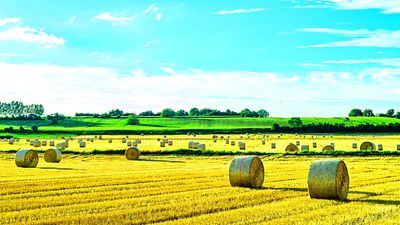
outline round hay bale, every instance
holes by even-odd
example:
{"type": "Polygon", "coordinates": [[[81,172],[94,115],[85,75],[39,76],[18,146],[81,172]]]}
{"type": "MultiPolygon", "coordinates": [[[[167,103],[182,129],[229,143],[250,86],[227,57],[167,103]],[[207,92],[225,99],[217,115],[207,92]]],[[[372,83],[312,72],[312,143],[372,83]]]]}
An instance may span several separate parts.
{"type": "Polygon", "coordinates": [[[343,160],[316,160],[311,163],[308,175],[308,187],[309,193],[311,198],[324,199],[331,199],[346,200],[349,188],[349,177],[346,165],[343,160]]]}
{"type": "Polygon", "coordinates": [[[274,149],[276,148],[276,143],[271,143],[271,148],[274,149]]]}
{"type": "Polygon", "coordinates": [[[110,139],[109,138],[108,143],[112,143],[112,139],[110,139]]]}
{"type": "Polygon", "coordinates": [[[133,146],[134,147],[130,147],[126,149],[125,154],[126,159],[131,160],[135,160],[139,159],[140,155],[140,150],[138,148],[133,146]]]}
{"type": "Polygon", "coordinates": [[[8,140],[8,142],[10,145],[14,144],[15,140],[12,138],[8,140]]]}
{"type": "Polygon", "coordinates": [[[128,137],[130,136],[126,135],[126,139],[130,138],[128,137]]]}
{"type": "Polygon", "coordinates": [[[135,141],[133,141],[132,144],[132,146],[137,147],[138,145],[139,144],[135,141]]]}
{"type": "Polygon", "coordinates": [[[126,143],[126,139],[124,137],[122,140],[122,143],[126,143]]]}
{"type": "Polygon", "coordinates": [[[15,160],[16,165],[19,167],[33,168],[37,166],[39,159],[37,152],[34,150],[26,149],[22,149],[24,150],[20,150],[16,153],[15,160]]]}
{"type": "Polygon", "coordinates": [[[199,144],[199,142],[193,142],[192,144],[192,148],[195,149],[197,149],[199,144]]]}
{"type": "Polygon", "coordinates": [[[127,146],[129,146],[127,147],[132,146],[132,142],[131,141],[127,141],[127,146]]]}
{"type": "Polygon", "coordinates": [[[382,144],[378,144],[378,150],[381,151],[383,150],[383,145],[382,144]]]}
{"type": "Polygon", "coordinates": [[[188,146],[189,149],[193,148],[193,141],[189,141],[188,146]]]}
{"type": "Polygon", "coordinates": [[[173,145],[173,141],[171,140],[169,140],[168,143],[169,146],[172,146],[173,145]]]}
{"type": "Polygon", "coordinates": [[[162,139],[158,138],[157,137],[157,141],[160,141],[162,139]]]}
{"type": "Polygon", "coordinates": [[[315,142],[313,142],[312,146],[313,144],[313,148],[317,148],[317,143],[315,142]]]}
{"type": "Polygon", "coordinates": [[[352,146],[353,149],[357,149],[357,143],[353,143],[352,146]]]}
{"type": "Polygon", "coordinates": [[[334,149],[335,148],[331,145],[327,145],[323,147],[322,150],[323,151],[333,151],[334,149]]]}
{"type": "Polygon", "coordinates": [[[35,140],[33,146],[36,147],[41,147],[41,142],[37,140],[35,140]]]}
{"type": "Polygon", "coordinates": [[[164,141],[160,141],[160,147],[165,147],[165,142],[164,141]]]}
{"type": "Polygon", "coordinates": [[[43,146],[47,146],[47,141],[46,140],[42,140],[41,145],[43,146]]]}
{"type": "Polygon", "coordinates": [[[79,143],[80,148],[85,148],[86,146],[86,142],[82,141],[79,143]]]}
{"type": "Polygon", "coordinates": [[[246,144],[243,142],[239,142],[238,145],[239,145],[239,149],[241,150],[245,150],[246,148],[246,144]]]}
{"type": "Polygon", "coordinates": [[[231,141],[231,146],[235,146],[235,141],[231,141]]]}
{"type": "Polygon", "coordinates": [[[228,140],[227,138],[225,141],[226,144],[229,144],[230,142],[229,138],[228,140]]]}
{"type": "Polygon", "coordinates": [[[141,144],[141,139],[136,139],[136,141],[135,142],[139,144],[141,144]]]}
{"type": "Polygon", "coordinates": [[[56,148],[62,150],[64,150],[66,147],[66,142],[60,142],[62,143],[57,143],[56,148]]]}
{"type": "Polygon", "coordinates": [[[198,144],[197,147],[198,150],[205,150],[206,147],[205,144],[198,144]]]}
{"type": "Polygon", "coordinates": [[[163,142],[168,143],[169,139],[165,138],[164,137],[163,142]]]}
{"type": "Polygon", "coordinates": [[[49,142],[49,146],[54,146],[55,144],[56,143],[52,140],[50,141],[49,142]]]}
{"type": "Polygon", "coordinates": [[[365,151],[372,150],[376,150],[375,144],[371,142],[363,142],[360,146],[360,150],[365,151]]]}
{"type": "Polygon", "coordinates": [[[298,151],[299,150],[297,146],[292,143],[291,143],[285,148],[285,152],[290,153],[297,153],[298,151]]]}
{"type": "Polygon", "coordinates": [[[299,146],[300,146],[300,141],[296,141],[296,145],[299,146]]]}
{"type": "Polygon", "coordinates": [[[233,159],[230,165],[229,172],[229,178],[231,186],[238,186],[243,187],[258,188],[262,187],[264,180],[264,167],[262,161],[256,156],[240,156],[242,157],[237,157],[233,159]]]}
{"type": "Polygon", "coordinates": [[[266,141],[264,140],[262,140],[262,145],[265,145],[266,143],[266,141]]]}
{"type": "Polygon", "coordinates": [[[309,151],[309,145],[302,145],[301,147],[301,151],[309,151]]]}
{"type": "Polygon", "coordinates": [[[213,141],[215,144],[217,142],[217,138],[214,138],[213,141]]]}
{"type": "Polygon", "coordinates": [[[30,142],[30,139],[26,139],[26,142],[30,142]]]}
{"type": "Polygon", "coordinates": [[[98,139],[101,140],[103,139],[102,135],[99,135],[98,139]]]}
{"type": "Polygon", "coordinates": [[[92,138],[91,137],[90,142],[94,142],[94,138],[92,138]]]}
{"type": "Polygon", "coordinates": [[[58,163],[60,162],[62,158],[62,154],[60,150],[56,149],[48,149],[44,154],[44,158],[46,162],[53,163],[58,163]]]}

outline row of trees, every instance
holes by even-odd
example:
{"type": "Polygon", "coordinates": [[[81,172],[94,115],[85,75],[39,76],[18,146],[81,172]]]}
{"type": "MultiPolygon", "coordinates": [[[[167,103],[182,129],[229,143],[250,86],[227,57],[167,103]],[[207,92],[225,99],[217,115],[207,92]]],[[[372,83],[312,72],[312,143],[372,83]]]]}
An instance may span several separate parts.
{"type": "Polygon", "coordinates": [[[388,109],[386,113],[382,113],[374,114],[373,110],[368,108],[364,110],[359,109],[355,108],[356,109],[352,109],[349,114],[350,117],[375,117],[373,116],[383,117],[400,118],[400,111],[399,111],[396,113],[394,109],[388,109]]]}
{"type": "Polygon", "coordinates": [[[11,117],[32,117],[32,115],[37,116],[42,116],[44,113],[44,107],[42,104],[38,104],[24,105],[22,102],[18,101],[13,101],[10,103],[4,103],[0,102],[0,116],[11,117]]]}

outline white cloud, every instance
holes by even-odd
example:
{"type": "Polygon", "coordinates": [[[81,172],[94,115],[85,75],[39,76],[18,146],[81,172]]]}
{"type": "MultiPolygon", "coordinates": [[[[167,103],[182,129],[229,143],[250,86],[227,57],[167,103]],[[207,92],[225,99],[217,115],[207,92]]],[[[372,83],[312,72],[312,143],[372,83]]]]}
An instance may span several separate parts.
{"type": "Polygon", "coordinates": [[[15,24],[20,22],[21,20],[21,18],[0,18],[0,26],[6,25],[9,24],[15,24]]]}
{"type": "Polygon", "coordinates": [[[214,14],[222,15],[235,14],[249,13],[265,11],[267,9],[263,8],[253,8],[249,9],[243,9],[227,10],[222,10],[215,13],[214,14]]]}
{"type": "Polygon", "coordinates": [[[50,35],[44,32],[44,31],[29,27],[14,27],[0,32],[0,41],[18,41],[32,43],[37,43],[47,48],[53,47],[56,46],[61,46],[65,44],[65,40],[62,38],[58,37],[54,35],[50,35]]]}
{"type": "Polygon", "coordinates": [[[126,25],[130,23],[134,20],[135,17],[133,16],[125,17],[119,16],[115,16],[108,12],[103,12],[94,17],[93,20],[107,21],[112,22],[113,27],[114,26],[119,25],[126,25]]]}
{"type": "Polygon", "coordinates": [[[155,18],[157,19],[155,20],[161,20],[163,16],[163,13],[157,13],[155,18]]]}
{"type": "Polygon", "coordinates": [[[343,35],[347,37],[351,37],[353,39],[347,40],[334,42],[323,44],[319,44],[307,46],[300,46],[297,48],[309,48],[332,47],[349,47],[353,46],[360,47],[370,47],[393,48],[400,48],[400,30],[396,30],[392,31],[388,30],[378,30],[374,31],[362,30],[342,30],[326,28],[306,28],[304,29],[298,29],[298,31],[305,32],[334,34],[343,35]]]}
{"type": "Polygon", "coordinates": [[[400,67],[400,58],[384,58],[380,59],[371,59],[345,60],[329,60],[323,61],[323,63],[328,64],[342,64],[346,65],[359,64],[367,64],[371,63],[376,64],[380,64],[386,66],[391,66],[400,67]]]}
{"type": "Polygon", "coordinates": [[[160,69],[165,72],[171,75],[176,75],[177,74],[175,70],[173,68],[167,67],[161,67],[160,69]]]}
{"type": "Polygon", "coordinates": [[[29,57],[32,55],[22,54],[8,53],[0,53],[0,56],[15,57],[29,57]]]}
{"type": "Polygon", "coordinates": [[[150,4],[146,10],[145,9],[145,14],[148,14],[152,12],[157,12],[159,8],[158,7],[156,4],[151,4],[151,6],[150,4]]]}
{"type": "Polygon", "coordinates": [[[160,39],[154,39],[156,40],[151,40],[147,41],[144,45],[144,48],[148,48],[154,45],[159,43],[160,41],[160,39]]]}
{"type": "Polygon", "coordinates": [[[75,23],[75,22],[77,18],[75,14],[74,16],[72,16],[68,19],[68,23],[71,24],[75,23]]]}
{"type": "Polygon", "coordinates": [[[45,105],[46,113],[59,112],[72,115],[76,112],[104,112],[114,108],[119,108],[128,112],[139,112],[150,109],[156,111],[169,107],[176,109],[182,108],[187,110],[193,107],[208,107],[223,110],[228,108],[238,111],[244,108],[258,109],[265,108],[274,116],[335,116],[346,115],[352,107],[371,107],[378,111],[380,106],[384,110],[398,103],[398,95],[393,95],[394,90],[398,89],[399,77],[394,75],[400,71],[379,69],[359,71],[369,77],[382,78],[375,80],[348,79],[358,75],[358,73],[334,72],[325,72],[297,75],[287,75],[265,72],[240,71],[214,72],[198,70],[182,72],[174,70],[175,74],[164,76],[157,74],[150,74],[141,68],[137,68],[124,74],[113,69],[100,67],[70,67],[54,65],[36,64],[22,64],[0,63],[0,71],[7,75],[7,82],[11,84],[18,83],[18,89],[13,85],[3,85],[0,89],[0,95],[3,101],[20,100],[27,103],[41,103],[45,105]],[[388,77],[391,82],[384,82],[388,77]],[[315,110],[317,107],[324,110],[315,110]]]}
{"type": "Polygon", "coordinates": [[[318,1],[305,1],[303,5],[298,7],[313,8],[319,8],[317,7],[326,8],[331,8],[347,10],[358,10],[373,9],[377,9],[382,10],[383,13],[400,13],[400,1],[396,0],[322,0],[318,1]]]}

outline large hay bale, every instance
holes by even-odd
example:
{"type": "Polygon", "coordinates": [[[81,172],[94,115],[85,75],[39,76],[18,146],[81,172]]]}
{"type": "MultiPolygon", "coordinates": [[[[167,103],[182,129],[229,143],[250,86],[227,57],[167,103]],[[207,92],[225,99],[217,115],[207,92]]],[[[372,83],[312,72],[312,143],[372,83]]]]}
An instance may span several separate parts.
{"type": "Polygon", "coordinates": [[[300,146],[300,141],[296,141],[296,146],[300,146]]]}
{"type": "Polygon", "coordinates": [[[322,150],[323,151],[333,151],[334,149],[335,148],[331,145],[327,145],[323,147],[322,150]]]}
{"type": "Polygon", "coordinates": [[[326,199],[333,199],[346,200],[349,188],[349,177],[346,165],[343,160],[316,160],[311,163],[308,175],[308,187],[309,193],[311,198],[326,199]]]}
{"type": "Polygon", "coordinates": [[[397,149],[399,152],[400,148],[400,144],[397,144],[397,149]]]}
{"type": "Polygon", "coordinates": [[[125,152],[125,155],[126,159],[131,160],[137,160],[140,156],[140,152],[139,148],[133,146],[128,148],[127,148],[125,152]]]}
{"type": "Polygon", "coordinates": [[[353,149],[357,149],[357,143],[353,143],[352,146],[353,149]]]}
{"type": "Polygon", "coordinates": [[[249,187],[254,188],[261,188],[264,181],[264,167],[262,161],[256,156],[242,156],[237,158],[233,159],[230,165],[229,172],[229,178],[231,186],[249,187]]]}
{"type": "Polygon", "coordinates": [[[62,158],[62,154],[60,150],[56,149],[48,149],[44,154],[44,158],[46,162],[54,163],[58,163],[60,162],[62,158]]]}
{"type": "Polygon", "coordinates": [[[360,146],[360,150],[367,151],[372,150],[376,150],[375,144],[371,142],[370,142],[366,141],[368,142],[363,142],[360,146]]]}
{"type": "Polygon", "coordinates": [[[188,146],[189,149],[193,148],[193,141],[189,141],[188,146]]]}
{"type": "Polygon", "coordinates": [[[240,150],[245,150],[246,148],[246,144],[243,142],[239,142],[238,145],[240,150]]]}
{"type": "Polygon", "coordinates": [[[197,144],[197,149],[200,150],[205,150],[206,147],[205,144],[197,144]]]}
{"type": "Polygon", "coordinates": [[[24,150],[20,150],[16,153],[15,160],[16,165],[19,167],[33,168],[37,166],[39,159],[37,152],[34,150],[26,149],[22,149],[24,150]]]}
{"type": "Polygon", "coordinates": [[[285,148],[285,152],[290,153],[297,153],[299,149],[298,148],[295,144],[291,143],[285,148]]]}
{"type": "Polygon", "coordinates": [[[199,144],[199,142],[193,142],[192,144],[192,148],[195,149],[197,149],[199,144]]]}
{"type": "Polygon", "coordinates": [[[79,143],[79,147],[81,148],[85,148],[86,146],[86,142],[82,141],[79,143]]]}

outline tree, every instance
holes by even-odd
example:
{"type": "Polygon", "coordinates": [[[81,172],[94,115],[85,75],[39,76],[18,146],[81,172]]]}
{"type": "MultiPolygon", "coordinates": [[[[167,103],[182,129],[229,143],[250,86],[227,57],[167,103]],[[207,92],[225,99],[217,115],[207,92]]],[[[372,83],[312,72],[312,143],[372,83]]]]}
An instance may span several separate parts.
{"type": "Polygon", "coordinates": [[[181,109],[177,111],[176,114],[178,116],[188,116],[188,114],[185,110],[181,109]]]}
{"type": "Polygon", "coordinates": [[[168,108],[164,109],[161,113],[161,117],[174,117],[176,115],[175,111],[171,110],[173,109],[168,108]]]}
{"type": "Polygon", "coordinates": [[[358,117],[363,115],[362,111],[360,110],[362,109],[352,109],[349,114],[349,117],[358,117]]]}
{"type": "Polygon", "coordinates": [[[31,128],[33,132],[37,132],[39,127],[36,125],[32,125],[31,128]]]}
{"type": "Polygon", "coordinates": [[[124,112],[122,110],[118,109],[114,109],[112,110],[108,113],[111,117],[112,116],[118,117],[123,116],[124,112]]]}
{"type": "Polygon", "coordinates": [[[140,124],[139,120],[135,114],[130,114],[127,119],[127,123],[125,124],[130,125],[138,125],[140,124]]]}
{"type": "Polygon", "coordinates": [[[386,114],[387,117],[394,117],[395,111],[394,109],[389,109],[386,114]]]}
{"type": "Polygon", "coordinates": [[[269,112],[263,109],[260,110],[256,112],[258,113],[260,117],[268,118],[269,116],[269,112]]]}
{"type": "Polygon", "coordinates": [[[396,114],[396,118],[400,119],[400,112],[399,110],[396,114]]]}
{"type": "Polygon", "coordinates": [[[278,123],[274,123],[273,126],[272,130],[275,131],[280,131],[280,127],[281,128],[279,124],[278,123]]]}
{"type": "Polygon", "coordinates": [[[151,111],[144,111],[146,112],[142,112],[138,115],[141,116],[155,116],[155,114],[151,111]]]}
{"type": "Polygon", "coordinates": [[[190,108],[189,115],[192,116],[199,116],[200,114],[200,112],[198,108],[192,108],[191,110],[190,108]]]}
{"type": "Polygon", "coordinates": [[[246,117],[259,117],[259,114],[258,113],[254,111],[250,111],[250,110],[246,108],[247,109],[242,110],[239,114],[241,115],[239,116],[246,117]]]}
{"type": "Polygon", "coordinates": [[[302,126],[303,124],[302,125],[302,120],[298,117],[295,117],[291,118],[288,122],[289,126],[293,128],[298,128],[302,126]]]}
{"type": "Polygon", "coordinates": [[[372,110],[370,109],[365,109],[363,112],[363,116],[367,117],[371,117],[375,116],[372,110]]]}

